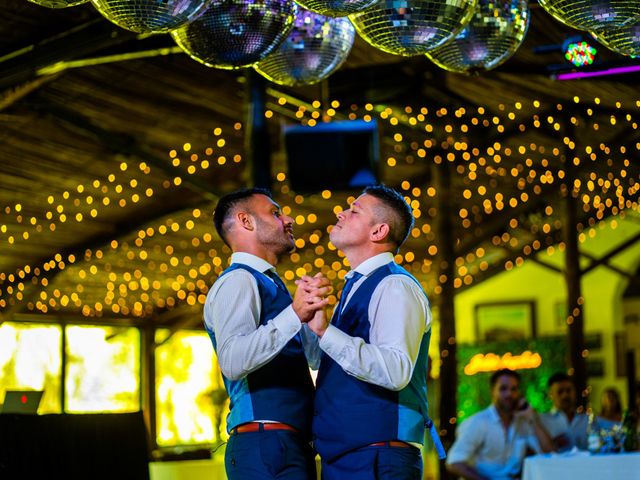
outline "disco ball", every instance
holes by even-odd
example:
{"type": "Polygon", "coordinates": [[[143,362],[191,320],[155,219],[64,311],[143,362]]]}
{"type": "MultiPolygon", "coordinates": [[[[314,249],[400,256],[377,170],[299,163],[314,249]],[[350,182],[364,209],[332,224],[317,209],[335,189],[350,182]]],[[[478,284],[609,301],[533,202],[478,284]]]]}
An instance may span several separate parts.
{"type": "Polygon", "coordinates": [[[541,6],[557,20],[571,27],[582,30],[596,30],[611,26],[622,26],[635,23],[640,19],[640,3],[636,0],[538,0],[541,6]]]}
{"type": "Polygon", "coordinates": [[[87,2],[90,0],[28,0],[31,2],[44,7],[57,9],[71,7],[79,5],[87,2]]]}
{"type": "Polygon", "coordinates": [[[373,6],[360,13],[353,14],[349,16],[360,36],[374,47],[392,54],[407,56],[419,55],[439,46],[452,39],[465,27],[473,15],[477,0],[378,0],[373,6]]]}
{"type": "Polygon", "coordinates": [[[336,18],[324,16],[320,14],[299,8],[293,28],[286,39],[276,50],[254,66],[255,70],[269,80],[277,84],[290,86],[305,85],[316,83],[326,78],[341,66],[346,59],[353,45],[355,34],[355,30],[347,18],[336,18]]]}
{"type": "Polygon", "coordinates": [[[492,69],[503,63],[512,56],[524,40],[530,21],[530,15],[528,0],[480,0],[475,13],[469,24],[452,40],[426,54],[428,58],[443,69],[455,72],[474,72],[492,69]]]}
{"type": "Polygon", "coordinates": [[[608,27],[591,33],[595,39],[607,48],[617,53],[628,56],[636,57],[640,56],[640,24],[621,27],[608,27]]]}
{"type": "Polygon", "coordinates": [[[298,7],[292,0],[213,0],[206,12],[196,20],[171,32],[173,39],[190,57],[208,66],[229,69],[246,67],[263,59],[286,38],[292,27],[298,7]]]}
{"type": "Polygon", "coordinates": [[[355,13],[360,12],[374,4],[378,0],[295,0],[298,4],[309,10],[326,15],[336,17],[340,17],[355,13]]]}
{"type": "Polygon", "coordinates": [[[204,13],[211,0],[90,0],[95,8],[106,18],[113,23],[122,28],[139,33],[166,33],[196,19],[204,13]]]}

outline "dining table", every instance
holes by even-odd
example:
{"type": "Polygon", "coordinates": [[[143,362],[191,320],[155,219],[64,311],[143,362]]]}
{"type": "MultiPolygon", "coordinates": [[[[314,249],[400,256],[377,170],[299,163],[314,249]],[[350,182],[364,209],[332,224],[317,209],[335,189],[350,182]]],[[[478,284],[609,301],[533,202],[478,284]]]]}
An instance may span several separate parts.
{"type": "Polygon", "coordinates": [[[525,458],[521,480],[640,480],[640,452],[630,452],[603,454],[592,454],[586,451],[578,451],[574,450],[566,453],[555,453],[536,455],[525,458]]]}

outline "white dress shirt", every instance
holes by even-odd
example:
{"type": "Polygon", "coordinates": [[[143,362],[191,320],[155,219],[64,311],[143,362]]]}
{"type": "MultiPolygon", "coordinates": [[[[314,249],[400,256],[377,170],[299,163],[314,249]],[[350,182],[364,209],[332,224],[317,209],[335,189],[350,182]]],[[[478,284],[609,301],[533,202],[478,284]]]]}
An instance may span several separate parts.
{"type": "MultiPolygon", "coordinates": [[[[261,301],[257,283],[252,274],[243,269],[236,269],[220,277],[214,284],[207,296],[204,308],[204,321],[207,329],[215,333],[218,361],[223,374],[230,380],[239,380],[272,360],[296,334],[301,331],[303,344],[310,365],[317,367],[320,358],[317,346],[317,338],[306,325],[302,325],[291,304],[264,325],[260,325],[261,301]]],[[[244,264],[260,272],[275,269],[270,263],[250,253],[237,252],[231,255],[231,263],[244,264]]]]}
{"type": "Polygon", "coordinates": [[[583,413],[576,413],[570,422],[567,416],[562,410],[559,410],[554,407],[550,412],[541,414],[540,418],[543,425],[550,435],[553,440],[562,435],[566,435],[568,443],[562,450],[569,450],[575,446],[582,450],[587,450],[587,434],[588,416],[583,413]]]}
{"type": "MultiPolygon", "coordinates": [[[[378,284],[371,297],[368,310],[370,328],[368,344],[362,338],[349,336],[333,325],[329,325],[319,343],[320,348],[325,352],[349,374],[361,380],[396,391],[401,390],[409,383],[416,363],[423,334],[430,329],[432,319],[428,301],[422,289],[411,278],[401,274],[394,274],[386,277],[378,284]]],[[[353,286],[344,304],[345,306],[366,278],[378,268],[393,261],[393,256],[389,251],[370,258],[359,265],[355,271],[364,275],[353,286]]]]}
{"type": "Polygon", "coordinates": [[[473,415],[461,423],[457,430],[456,439],[447,456],[446,464],[465,463],[473,467],[482,475],[493,480],[507,479],[512,478],[520,472],[522,467],[524,458],[528,447],[538,453],[542,452],[533,427],[529,421],[521,417],[516,417],[506,430],[503,425],[495,406],[491,406],[473,415]]]}

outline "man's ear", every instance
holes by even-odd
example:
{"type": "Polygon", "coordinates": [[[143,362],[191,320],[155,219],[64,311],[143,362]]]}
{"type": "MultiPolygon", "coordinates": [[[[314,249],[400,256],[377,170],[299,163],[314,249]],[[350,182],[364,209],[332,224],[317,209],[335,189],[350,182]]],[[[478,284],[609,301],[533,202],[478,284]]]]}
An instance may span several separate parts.
{"type": "Polygon", "coordinates": [[[385,223],[378,223],[380,224],[375,224],[372,228],[370,235],[372,241],[377,242],[382,242],[388,240],[389,230],[389,225],[385,223]]]}
{"type": "Polygon", "coordinates": [[[246,212],[238,212],[236,215],[237,222],[240,227],[246,230],[254,230],[255,226],[255,223],[252,215],[246,212]]]}

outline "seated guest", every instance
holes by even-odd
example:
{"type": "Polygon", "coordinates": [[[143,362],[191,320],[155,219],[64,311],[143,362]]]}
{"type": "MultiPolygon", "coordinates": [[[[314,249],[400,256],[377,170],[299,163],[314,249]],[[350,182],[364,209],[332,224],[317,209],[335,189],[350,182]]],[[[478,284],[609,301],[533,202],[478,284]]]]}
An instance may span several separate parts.
{"type": "Polygon", "coordinates": [[[618,423],[622,422],[622,415],[623,411],[619,392],[614,387],[609,387],[603,390],[601,398],[601,408],[600,417],[611,422],[618,423]]]}
{"type": "Polygon", "coordinates": [[[466,479],[482,479],[486,478],[494,480],[515,478],[520,474],[524,458],[529,450],[538,453],[551,451],[552,447],[551,439],[541,423],[537,414],[520,394],[520,377],[517,372],[507,369],[495,371],[490,378],[492,405],[467,419],[459,426],[455,441],[448,453],[447,462],[447,471],[466,479]]]}
{"type": "Polygon", "coordinates": [[[552,375],[548,381],[548,393],[553,405],[550,412],[541,415],[541,419],[546,429],[551,436],[555,451],[565,451],[575,447],[583,450],[587,450],[587,435],[588,415],[576,411],[576,389],[571,377],[564,373],[559,372],[552,375]]]}

